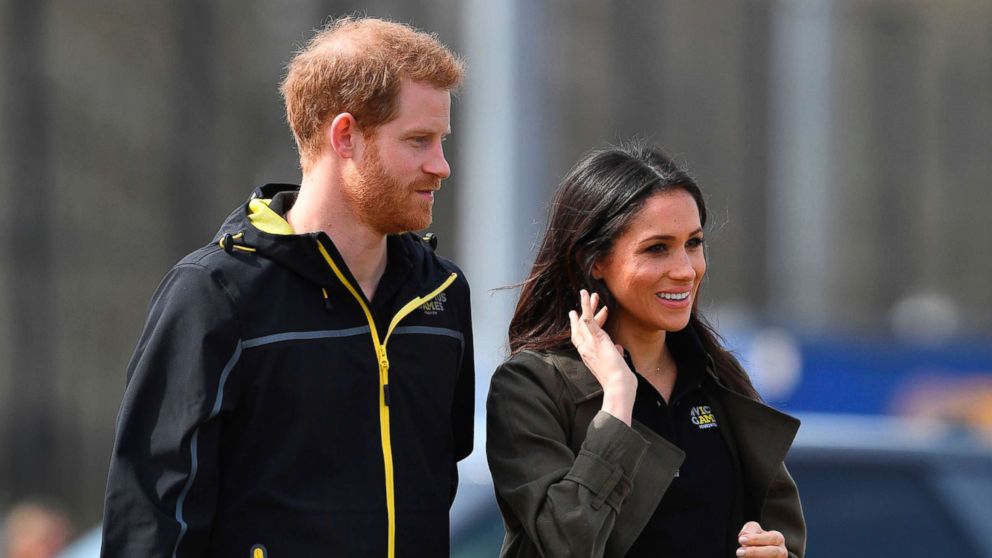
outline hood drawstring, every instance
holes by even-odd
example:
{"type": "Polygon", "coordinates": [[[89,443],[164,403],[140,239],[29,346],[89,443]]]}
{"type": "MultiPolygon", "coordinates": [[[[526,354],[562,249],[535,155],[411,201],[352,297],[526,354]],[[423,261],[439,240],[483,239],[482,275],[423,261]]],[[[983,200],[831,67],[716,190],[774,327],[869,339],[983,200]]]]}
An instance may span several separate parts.
{"type": "MultiPolygon", "coordinates": [[[[227,233],[219,240],[218,244],[223,250],[229,254],[236,250],[252,253],[257,252],[256,248],[247,245],[243,243],[244,231],[234,234],[227,233]]],[[[325,287],[321,287],[324,308],[328,311],[333,311],[333,305],[330,299],[329,294],[325,287]]]]}
{"type": "Polygon", "coordinates": [[[256,252],[258,249],[242,244],[235,243],[244,237],[244,232],[240,232],[233,235],[229,233],[225,234],[217,244],[226,252],[229,253],[236,249],[246,252],[256,252]]]}
{"type": "Polygon", "coordinates": [[[321,289],[324,301],[324,306],[327,311],[333,310],[333,306],[329,298],[328,293],[326,289],[322,287],[321,289]]]}
{"type": "Polygon", "coordinates": [[[436,234],[432,232],[429,232],[422,236],[420,240],[430,247],[432,251],[436,251],[438,240],[436,234]]]}

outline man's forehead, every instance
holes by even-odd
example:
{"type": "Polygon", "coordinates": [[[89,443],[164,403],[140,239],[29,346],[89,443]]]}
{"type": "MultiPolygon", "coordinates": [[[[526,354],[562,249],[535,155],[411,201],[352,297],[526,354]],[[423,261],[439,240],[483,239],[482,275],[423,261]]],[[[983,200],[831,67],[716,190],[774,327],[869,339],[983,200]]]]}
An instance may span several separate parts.
{"type": "Polygon", "coordinates": [[[440,87],[435,86],[430,83],[403,78],[400,84],[399,96],[401,100],[405,98],[408,100],[416,100],[424,102],[443,104],[445,106],[450,106],[450,90],[440,87]]]}
{"type": "Polygon", "coordinates": [[[424,126],[436,131],[439,126],[445,133],[450,132],[450,91],[415,82],[404,83],[399,96],[399,110],[397,115],[396,122],[404,127],[411,127],[424,126]]]}

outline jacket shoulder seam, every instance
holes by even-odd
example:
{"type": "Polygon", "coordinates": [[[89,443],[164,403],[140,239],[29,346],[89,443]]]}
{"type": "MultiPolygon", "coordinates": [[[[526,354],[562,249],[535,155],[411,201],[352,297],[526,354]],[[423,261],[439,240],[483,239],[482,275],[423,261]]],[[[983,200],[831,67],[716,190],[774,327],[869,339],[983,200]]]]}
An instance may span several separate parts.
{"type": "Polygon", "coordinates": [[[236,343],[241,344],[244,340],[244,329],[242,319],[238,312],[238,307],[235,295],[231,292],[226,275],[220,268],[206,265],[201,263],[202,257],[194,261],[181,262],[175,265],[173,269],[186,268],[195,269],[204,273],[213,278],[215,283],[220,287],[228,304],[229,310],[237,328],[236,343]],[[216,271],[216,275],[212,274],[216,271]]]}

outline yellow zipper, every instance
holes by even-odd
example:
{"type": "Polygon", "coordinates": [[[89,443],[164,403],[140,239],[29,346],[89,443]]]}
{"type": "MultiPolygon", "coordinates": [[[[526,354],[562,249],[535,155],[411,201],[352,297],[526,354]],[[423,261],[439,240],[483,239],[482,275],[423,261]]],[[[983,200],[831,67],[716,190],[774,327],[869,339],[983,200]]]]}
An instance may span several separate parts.
{"type": "Polygon", "coordinates": [[[319,240],[317,245],[320,252],[339,280],[356,300],[362,309],[368,322],[374,348],[377,356],[379,372],[379,400],[381,441],[384,463],[388,532],[388,558],[395,558],[395,510],[393,466],[390,431],[389,398],[389,363],[386,345],[394,329],[403,318],[420,306],[434,298],[452,284],[458,275],[453,273],[436,289],[424,297],[416,297],[401,308],[391,321],[385,337],[380,341],[373,317],[361,294],[352,286],[319,240]]]}

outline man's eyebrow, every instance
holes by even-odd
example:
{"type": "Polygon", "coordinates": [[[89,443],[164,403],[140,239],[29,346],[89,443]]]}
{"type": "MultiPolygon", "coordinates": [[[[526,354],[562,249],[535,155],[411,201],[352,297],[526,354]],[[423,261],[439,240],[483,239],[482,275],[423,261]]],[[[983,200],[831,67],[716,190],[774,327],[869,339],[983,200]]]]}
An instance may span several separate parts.
{"type": "MultiPolygon", "coordinates": [[[[417,127],[406,130],[405,135],[409,136],[422,135],[437,135],[438,131],[436,129],[432,129],[424,127],[417,127]]],[[[451,134],[451,128],[447,128],[445,131],[440,133],[441,137],[446,136],[451,134]]]]}

